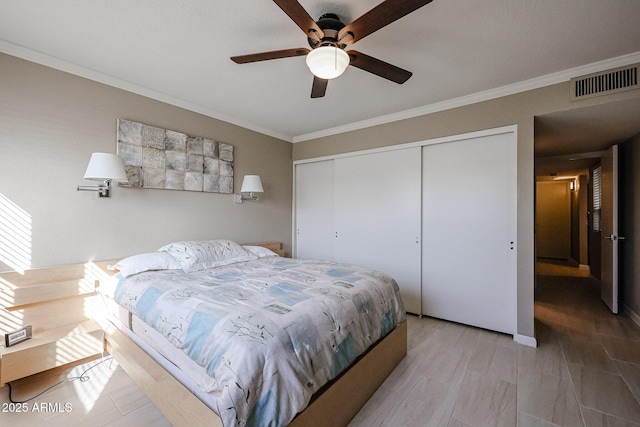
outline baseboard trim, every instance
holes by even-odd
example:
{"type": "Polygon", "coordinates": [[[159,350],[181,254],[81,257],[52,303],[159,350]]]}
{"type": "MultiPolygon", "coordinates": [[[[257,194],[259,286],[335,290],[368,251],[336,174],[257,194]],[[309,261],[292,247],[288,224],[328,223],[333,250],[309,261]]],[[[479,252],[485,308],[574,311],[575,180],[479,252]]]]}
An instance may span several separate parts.
{"type": "Polygon", "coordinates": [[[514,334],[514,340],[516,343],[535,348],[537,347],[537,342],[536,338],[518,334],[514,334]]]}
{"type": "Polygon", "coordinates": [[[640,326],[640,315],[639,315],[632,310],[628,305],[624,304],[623,306],[624,314],[628,316],[639,326],[640,326]]]}

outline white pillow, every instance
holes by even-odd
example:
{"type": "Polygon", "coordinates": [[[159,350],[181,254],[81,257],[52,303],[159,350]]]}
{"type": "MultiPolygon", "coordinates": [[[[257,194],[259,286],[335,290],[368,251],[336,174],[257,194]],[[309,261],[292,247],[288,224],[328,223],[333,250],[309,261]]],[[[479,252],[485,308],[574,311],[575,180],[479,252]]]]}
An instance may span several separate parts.
{"type": "Polygon", "coordinates": [[[167,252],[154,252],[134,255],[121,260],[114,266],[111,265],[107,266],[110,270],[119,270],[121,275],[125,277],[142,272],[152,270],[182,269],[181,263],[167,252]]]}
{"type": "Polygon", "coordinates": [[[181,262],[182,269],[186,272],[191,272],[226,265],[233,263],[254,260],[258,258],[233,241],[220,239],[221,240],[197,241],[188,241],[169,243],[158,250],[166,252],[181,262]]]}
{"type": "Polygon", "coordinates": [[[259,258],[267,257],[272,256],[279,256],[279,255],[267,248],[260,246],[243,245],[242,247],[248,251],[252,254],[259,258]]]}

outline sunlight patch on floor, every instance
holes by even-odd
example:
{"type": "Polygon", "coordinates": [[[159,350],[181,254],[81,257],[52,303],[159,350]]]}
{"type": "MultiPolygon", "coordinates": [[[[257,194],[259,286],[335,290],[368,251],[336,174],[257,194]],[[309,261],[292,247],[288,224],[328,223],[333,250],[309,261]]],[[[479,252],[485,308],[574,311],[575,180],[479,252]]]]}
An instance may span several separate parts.
{"type": "Polygon", "coordinates": [[[74,388],[79,399],[83,406],[85,414],[89,414],[101,396],[105,388],[118,366],[117,362],[111,359],[100,359],[89,364],[84,364],[77,366],[69,372],[68,378],[80,377],[84,373],[89,379],[85,381],[77,380],[73,382],[74,388]],[[99,363],[100,365],[85,373],[86,369],[99,363]],[[100,363],[103,360],[105,361],[100,363]]]}

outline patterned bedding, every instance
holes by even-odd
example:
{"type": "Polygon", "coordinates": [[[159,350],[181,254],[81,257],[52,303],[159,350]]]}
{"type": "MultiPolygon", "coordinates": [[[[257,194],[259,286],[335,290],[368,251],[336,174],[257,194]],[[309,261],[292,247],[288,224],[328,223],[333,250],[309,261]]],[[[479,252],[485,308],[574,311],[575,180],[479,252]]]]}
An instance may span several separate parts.
{"type": "Polygon", "coordinates": [[[406,318],[396,281],[382,273],[342,264],[275,257],[265,258],[188,273],[178,270],[169,270],[145,272],[120,280],[114,294],[114,300],[160,333],[173,345],[182,350],[206,371],[208,378],[198,379],[199,386],[213,397],[224,426],[284,426],[307,406],[313,393],[337,376],[368,348],[392,330],[406,318]]]}

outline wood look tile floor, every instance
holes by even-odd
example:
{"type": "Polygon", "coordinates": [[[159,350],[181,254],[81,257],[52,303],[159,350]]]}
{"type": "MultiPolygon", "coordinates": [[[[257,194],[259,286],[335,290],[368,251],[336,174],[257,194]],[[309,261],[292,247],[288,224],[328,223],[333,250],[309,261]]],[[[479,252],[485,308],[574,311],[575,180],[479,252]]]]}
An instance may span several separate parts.
{"type": "MultiPolygon", "coordinates": [[[[435,319],[409,316],[409,348],[408,355],[352,421],[349,427],[394,426],[487,427],[491,426],[524,427],[575,426],[640,426],[640,327],[627,317],[612,315],[601,301],[597,282],[588,276],[588,270],[540,263],[535,308],[537,349],[515,344],[510,336],[435,319]]],[[[65,382],[30,402],[26,413],[0,412],[0,426],[167,426],[171,425],[116,363],[107,361],[88,372],[89,380],[65,382]],[[71,403],[71,411],[33,411],[33,405],[71,403]]],[[[76,376],[98,361],[93,360],[69,369],[45,373],[12,383],[14,401],[33,395],[61,379],[76,376]]],[[[8,401],[8,386],[0,389],[2,409],[8,401]]]]}

